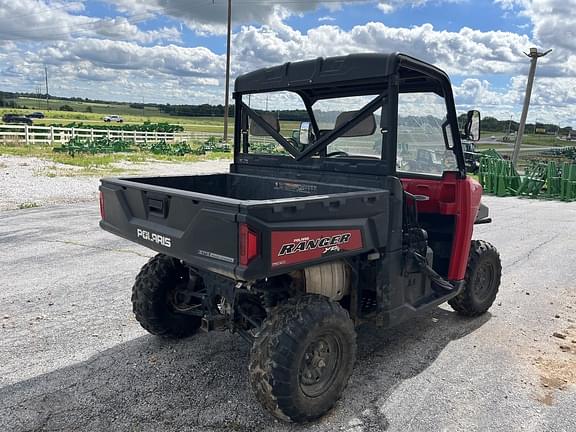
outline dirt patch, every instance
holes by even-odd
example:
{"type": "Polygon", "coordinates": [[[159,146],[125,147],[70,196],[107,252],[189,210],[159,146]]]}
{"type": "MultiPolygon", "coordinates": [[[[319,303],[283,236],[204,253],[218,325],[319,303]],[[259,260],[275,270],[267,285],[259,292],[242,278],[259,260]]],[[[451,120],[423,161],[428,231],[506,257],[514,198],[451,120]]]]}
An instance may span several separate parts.
{"type": "Polygon", "coordinates": [[[542,393],[535,398],[546,405],[552,405],[554,402],[554,392],[564,390],[572,385],[576,385],[576,326],[569,326],[566,330],[554,332],[551,338],[552,350],[544,355],[535,359],[534,364],[538,369],[540,374],[540,381],[542,393]]]}

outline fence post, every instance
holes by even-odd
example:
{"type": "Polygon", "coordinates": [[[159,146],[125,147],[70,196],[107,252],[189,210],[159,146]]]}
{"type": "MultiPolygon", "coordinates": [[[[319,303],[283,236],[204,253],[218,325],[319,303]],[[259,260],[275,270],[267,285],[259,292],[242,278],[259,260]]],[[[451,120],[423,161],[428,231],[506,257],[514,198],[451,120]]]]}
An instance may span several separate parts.
{"type": "Polygon", "coordinates": [[[148,131],[145,131],[144,136],[144,143],[147,144],[147,143],[148,139],[147,141],[148,135],[148,131]]]}
{"type": "Polygon", "coordinates": [[[52,126],[50,126],[50,132],[49,136],[50,142],[52,145],[54,141],[54,127],[52,126]]]}
{"type": "Polygon", "coordinates": [[[25,144],[28,145],[29,145],[29,132],[28,125],[26,124],[24,124],[25,140],[25,144]]]}
{"type": "Polygon", "coordinates": [[[90,140],[93,141],[94,141],[94,129],[91,128],[90,133],[90,140]]]}
{"type": "Polygon", "coordinates": [[[121,130],[121,139],[123,142],[125,137],[124,130],[121,130]]]}
{"type": "Polygon", "coordinates": [[[110,139],[111,133],[110,129],[107,129],[107,138],[110,139]]]}
{"type": "Polygon", "coordinates": [[[133,133],[134,144],[138,143],[137,142],[137,132],[135,129],[133,133]]]}

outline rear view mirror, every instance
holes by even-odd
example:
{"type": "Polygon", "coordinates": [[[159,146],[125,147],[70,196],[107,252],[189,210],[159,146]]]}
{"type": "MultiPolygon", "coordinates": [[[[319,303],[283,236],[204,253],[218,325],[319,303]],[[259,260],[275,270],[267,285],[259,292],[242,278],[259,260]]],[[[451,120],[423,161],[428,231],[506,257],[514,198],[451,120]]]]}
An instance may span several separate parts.
{"type": "Polygon", "coordinates": [[[300,123],[299,132],[299,144],[302,145],[308,145],[310,141],[310,133],[311,123],[309,122],[302,122],[300,123]]]}
{"type": "MultiPolygon", "coordinates": [[[[376,123],[374,114],[370,114],[370,115],[362,120],[351,129],[340,136],[345,137],[352,137],[369,136],[373,135],[376,129],[376,123]]],[[[358,111],[341,112],[336,119],[334,129],[336,129],[349,121],[357,115],[358,115],[358,111]]]]}
{"type": "MultiPolygon", "coordinates": [[[[276,114],[268,112],[260,113],[259,114],[260,117],[277,132],[281,131],[280,130],[280,125],[279,120],[276,114]]],[[[250,122],[250,127],[249,125],[250,134],[254,136],[269,136],[270,134],[255,121],[251,117],[250,122]]]]}
{"type": "Polygon", "coordinates": [[[464,138],[473,141],[478,141],[480,138],[481,126],[480,128],[481,121],[480,112],[476,110],[472,110],[467,112],[467,120],[464,129],[464,138]]]}

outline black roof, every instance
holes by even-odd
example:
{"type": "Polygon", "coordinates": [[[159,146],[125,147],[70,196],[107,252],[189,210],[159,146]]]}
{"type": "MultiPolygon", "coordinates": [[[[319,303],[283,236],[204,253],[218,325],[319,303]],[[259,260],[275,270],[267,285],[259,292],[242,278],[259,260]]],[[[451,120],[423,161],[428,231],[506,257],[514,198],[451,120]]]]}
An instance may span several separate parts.
{"type": "Polygon", "coordinates": [[[401,79],[406,83],[417,80],[421,89],[422,81],[433,80],[428,83],[435,88],[441,85],[438,81],[449,82],[448,76],[442,71],[434,66],[404,54],[396,53],[385,54],[377,53],[367,53],[294,62],[289,62],[282,65],[261,69],[239,76],[235,82],[235,91],[242,93],[252,93],[282,90],[290,90],[316,98],[322,98],[324,91],[328,95],[333,94],[336,87],[345,92],[344,88],[350,88],[350,93],[355,93],[352,87],[361,86],[369,93],[371,84],[380,88],[387,81],[389,76],[398,72],[401,79]],[[315,88],[313,92],[306,91],[315,88]]]}

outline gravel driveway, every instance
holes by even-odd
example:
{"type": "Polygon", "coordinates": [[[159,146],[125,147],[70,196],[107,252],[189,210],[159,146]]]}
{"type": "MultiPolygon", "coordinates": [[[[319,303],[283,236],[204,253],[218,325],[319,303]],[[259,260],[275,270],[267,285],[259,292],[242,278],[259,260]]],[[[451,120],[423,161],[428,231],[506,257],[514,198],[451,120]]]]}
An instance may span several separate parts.
{"type": "MultiPolygon", "coordinates": [[[[441,431],[576,431],[576,415],[576,204],[487,197],[495,223],[476,227],[476,237],[493,242],[501,252],[504,267],[502,289],[490,313],[475,319],[463,319],[446,306],[398,328],[384,332],[368,326],[359,329],[359,356],[350,384],[334,410],[316,423],[300,426],[277,422],[258,405],[247,387],[248,347],[240,337],[226,333],[200,334],[182,341],[164,341],[149,335],[135,322],[130,309],[130,289],[134,276],[152,252],[99,230],[97,202],[91,202],[0,212],[0,324],[0,431],[441,431]]],[[[83,200],[94,198],[93,194],[78,196],[83,200]]],[[[86,180],[95,188],[96,180],[86,180]]]]}
{"type": "MultiPolygon", "coordinates": [[[[0,211],[25,207],[34,207],[58,204],[94,201],[98,194],[99,177],[89,177],[76,174],[82,168],[74,166],[57,163],[33,157],[0,156],[0,211]]],[[[124,170],[132,175],[182,175],[190,173],[206,173],[226,171],[231,160],[217,160],[191,163],[150,162],[140,163],[125,162],[112,164],[113,168],[124,170]]]]}

